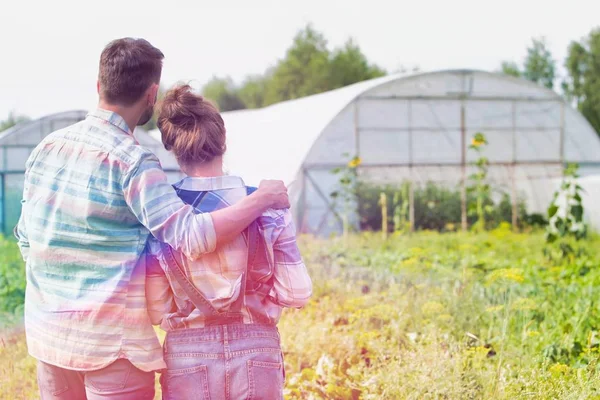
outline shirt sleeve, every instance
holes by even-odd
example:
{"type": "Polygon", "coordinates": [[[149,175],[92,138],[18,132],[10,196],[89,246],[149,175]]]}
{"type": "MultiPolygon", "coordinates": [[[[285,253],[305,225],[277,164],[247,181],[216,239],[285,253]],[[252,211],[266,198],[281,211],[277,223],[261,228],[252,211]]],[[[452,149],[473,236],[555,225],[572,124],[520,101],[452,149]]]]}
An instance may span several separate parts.
{"type": "Polygon", "coordinates": [[[164,271],[161,266],[157,257],[148,250],[146,253],[146,299],[148,314],[153,325],[160,325],[164,316],[172,312],[174,305],[174,297],[168,280],[164,271]]]}
{"type": "Polygon", "coordinates": [[[173,187],[169,184],[157,158],[152,153],[146,153],[141,158],[126,174],[123,184],[123,191],[126,203],[140,222],[149,230],[156,239],[169,245],[182,253],[192,260],[198,259],[202,254],[214,251],[216,244],[216,235],[211,215],[207,213],[196,214],[191,206],[185,204],[177,195],[173,187]]]}
{"type": "Polygon", "coordinates": [[[274,285],[271,291],[271,296],[277,304],[285,307],[300,308],[304,306],[308,301],[312,294],[312,282],[302,258],[297,244],[295,227],[290,211],[285,211],[284,215],[276,219],[276,227],[273,232],[273,237],[274,285]]]}

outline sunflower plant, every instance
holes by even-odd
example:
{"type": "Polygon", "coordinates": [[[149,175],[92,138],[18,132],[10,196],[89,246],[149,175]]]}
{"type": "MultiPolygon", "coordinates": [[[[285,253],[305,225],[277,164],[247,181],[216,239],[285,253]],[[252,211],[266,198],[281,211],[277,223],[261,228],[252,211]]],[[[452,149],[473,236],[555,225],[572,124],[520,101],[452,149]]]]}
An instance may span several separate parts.
{"type": "Polygon", "coordinates": [[[410,229],[409,212],[410,198],[409,200],[410,183],[404,182],[401,187],[400,190],[395,192],[393,198],[393,202],[394,206],[393,211],[393,215],[394,231],[398,233],[402,233],[407,231],[410,229]]]}
{"type": "MultiPolygon", "coordinates": [[[[345,166],[334,168],[331,172],[337,176],[338,176],[338,189],[330,193],[330,197],[332,198],[335,207],[337,210],[337,204],[341,201],[343,231],[344,237],[346,237],[350,229],[349,219],[352,212],[355,199],[357,180],[357,168],[361,165],[362,161],[360,157],[354,156],[349,160],[345,166]]],[[[346,152],[343,156],[347,158],[350,155],[346,152]]]]}
{"type": "Polygon", "coordinates": [[[561,259],[575,254],[575,251],[569,242],[569,238],[578,241],[587,236],[587,226],[584,222],[584,209],[581,195],[584,189],[577,183],[579,165],[575,164],[569,164],[564,171],[564,177],[560,187],[555,193],[552,201],[548,209],[548,223],[545,236],[547,245],[552,245],[554,249],[547,247],[545,251],[548,257],[555,258],[551,256],[558,254],[561,259]]]}
{"type": "Polygon", "coordinates": [[[486,203],[486,200],[490,198],[491,188],[487,182],[487,178],[489,165],[489,161],[487,157],[483,156],[483,151],[488,142],[484,134],[479,132],[473,136],[469,149],[476,152],[479,156],[474,165],[478,168],[476,172],[470,175],[469,180],[473,183],[467,188],[467,192],[474,195],[476,201],[469,205],[468,211],[469,215],[478,217],[473,227],[473,231],[481,231],[485,230],[486,222],[486,217],[493,212],[493,207],[486,203]]]}

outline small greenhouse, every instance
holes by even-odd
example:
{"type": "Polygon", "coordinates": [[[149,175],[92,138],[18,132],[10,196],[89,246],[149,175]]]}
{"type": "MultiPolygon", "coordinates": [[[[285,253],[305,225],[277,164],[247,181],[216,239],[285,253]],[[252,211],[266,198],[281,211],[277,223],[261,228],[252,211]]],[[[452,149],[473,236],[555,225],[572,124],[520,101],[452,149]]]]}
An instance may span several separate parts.
{"type": "MultiPolygon", "coordinates": [[[[25,164],[31,152],[45,136],[56,130],[67,127],[86,118],[87,111],[82,110],[73,110],[49,115],[39,119],[21,123],[5,131],[0,133],[0,234],[10,235],[20,216],[25,164]]],[[[134,135],[140,143],[155,153],[160,159],[171,181],[176,181],[182,176],[174,159],[164,148],[161,143],[151,138],[142,128],[138,127],[134,130],[134,135]]]]}

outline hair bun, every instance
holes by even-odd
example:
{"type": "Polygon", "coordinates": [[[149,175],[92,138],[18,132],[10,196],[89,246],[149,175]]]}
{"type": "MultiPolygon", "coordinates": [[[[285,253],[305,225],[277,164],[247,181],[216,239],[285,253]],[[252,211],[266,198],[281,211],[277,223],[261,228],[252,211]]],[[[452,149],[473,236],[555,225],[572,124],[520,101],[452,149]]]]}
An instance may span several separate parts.
{"type": "Polygon", "coordinates": [[[223,155],[225,151],[225,129],[223,120],[215,106],[200,95],[194,94],[190,85],[185,84],[176,86],[167,92],[160,106],[158,125],[161,132],[163,143],[166,149],[173,152],[180,163],[200,162],[209,161],[215,157],[223,155]]]}

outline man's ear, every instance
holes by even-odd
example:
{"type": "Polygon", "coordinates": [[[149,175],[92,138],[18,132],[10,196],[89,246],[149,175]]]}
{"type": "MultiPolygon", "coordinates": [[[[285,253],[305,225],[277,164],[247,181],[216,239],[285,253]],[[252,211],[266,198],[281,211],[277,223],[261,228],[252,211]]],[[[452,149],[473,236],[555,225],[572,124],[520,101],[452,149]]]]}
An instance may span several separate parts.
{"type": "Polygon", "coordinates": [[[100,83],[101,82],[97,81],[97,93],[100,94],[100,83]]]}
{"type": "Polygon", "coordinates": [[[148,90],[147,95],[147,104],[148,106],[152,106],[156,104],[159,85],[157,84],[152,84],[148,90]]]}

